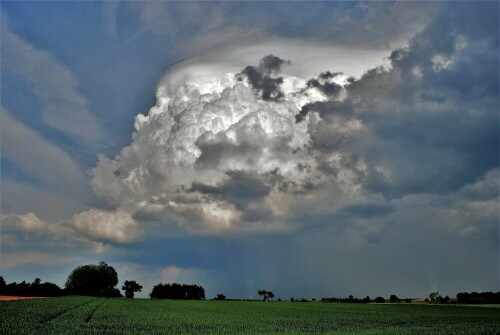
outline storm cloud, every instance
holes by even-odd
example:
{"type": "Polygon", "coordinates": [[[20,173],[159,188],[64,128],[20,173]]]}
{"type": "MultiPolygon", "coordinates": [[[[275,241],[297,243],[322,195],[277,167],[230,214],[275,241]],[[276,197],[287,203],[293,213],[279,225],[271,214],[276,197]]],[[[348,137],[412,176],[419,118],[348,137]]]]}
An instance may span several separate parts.
{"type": "Polygon", "coordinates": [[[391,216],[395,210],[390,202],[414,194],[441,195],[456,191],[476,181],[497,166],[495,153],[498,148],[497,113],[498,64],[489,52],[477,53],[474,46],[481,45],[494,52],[496,40],[448,18],[451,14],[443,13],[442,17],[410,41],[408,47],[395,50],[390,54],[388,65],[367,71],[361,78],[355,79],[327,69],[312,79],[303,79],[281,73],[283,65],[293,67],[293,63],[273,55],[264,56],[257,66],[249,65],[236,75],[223,74],[170,86],[167,79],[158,92],[158,105],[146,116],[138,115],[133,143],[112,160],[103,157],[92,173],[94,190],[113,206],[133,208],[132,213],[154,212],[157,220],[171,222],[185,215],[199,222],[195,229],[222,230],[288,230],[313,223],[296,221],[306,212],[325,215],[391,216]],[[481,81],[474,80],[478,65],[490,69],[490,79],[485,72],[481,81]],[[455,79],[459,74],[465,77],[459,82],[474,81],[474,89],[466,90],[455,79]],[[256,210],[260,211],[258,223],[247,224],[246,218],[253,217],[256,210]],[[443,40],[440,49],[430,48],[438,40],[443,40]]]}
{"type": "MultiPolygon", "coordinates": [[[[7,129],[8,150],[3,149],[3,158],[29,176],[20,176],[66,195],[66,184],[79,193],[89,182],[97,199],[92,203],[73,207],[51,223],[38,213],[14,213],[1,216],[3,253],[14,268],[17,245],[24,245],[23,265],[45,260],[28,251],[30,243],[49,255],[63,244],[64,249],[81,248],[112,257],[131,276],[145,270],[144,280],[153,284],[157,278],[206,280],[209,294],[223,291],[229,296],[254,298],[258,288],[275,289],[280,297],[389,294],[421,296],[437,290],[451,296],[460,290],[498,290],[499,100],[499,60],[498,3],[383,3],[309,4],[307,14],[302,3],[242,4],[238,9],[217,4],[143,3],[108,5],[104,19],[110,38],[118,39],[125,35],[122,13],[137,9],[140,39],[146,46],[150,38],[166,49],[178,45],[165,74],[165,64],[155,70],[156,102],[145,99],[149,112],[137,115],[137,105],[128,106],[135,116],[129,141],[101,154],[83,170],[61,150],[51,148],[58,136],[45,140],[28,127],[18,126],[26,120],[9,108],[2,118],[31,136],[30,142],[42,143],[67,173],[55,174],[44,168],[55,164],[41,160],[33,167],[27,156],[15,150],[20,139],[7,129]],[[275,14],[241,21],[241,12],[263,13],[264,8],[274,8],[275,14]],[[278,18],[284,7],[297,16],[288,23],[278,18]],[[203,18],[201,26],[191,25],[192,17],[203,18]]],[[[36,97],[41,100],[44,122],[72,138],[97,137],[107,133],[118,112],[101,124],[94,123],[87,106],[100,105],[76,91],[78,81],[62,66],[50,67],[60,70],[68,87],[59,100],[54,91],[61,82],[33,79],[23,71],[19,81],[42,88],[36,97]],[[71,122],[66,126],[53,122],[68,98],[81,114],[81,124],[97,125],[94,133],[71,122]]],[[[22,38],[9,32],[10,51],[21,47],[51,65],[57,57],[29,48],[22,38]]],[[[30,204],[39,201],[10,193],[2,208],[18,199],[30,204]]],[[[110,82],[136,82],[137,74],[128,72],[110,82]]],[[[109,100],[132,101],[112,93],[109,100]]],[[[123,64],[109,72],[122,73],[123,64]]],[[[17,64],[13,51],[8,64],[17,64]]],[[[11,181],[7,189],[15,189],[11,181]]]]}

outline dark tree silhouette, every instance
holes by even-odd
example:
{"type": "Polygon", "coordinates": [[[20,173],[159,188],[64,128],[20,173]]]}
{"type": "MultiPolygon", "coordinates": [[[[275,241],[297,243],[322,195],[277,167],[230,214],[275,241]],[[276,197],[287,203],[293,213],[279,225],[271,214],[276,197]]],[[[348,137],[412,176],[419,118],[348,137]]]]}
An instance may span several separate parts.
{"type": "Polygon", "coordinates": [[[3,277],[1,275],[0,278],[0,294],[4,294],[6,287],[6,283],[3,277]]]}
{"type": "Polygon", "coordinates": [[[6,294],[16,296],[31,296],[30,284],[25,281],[20,282],[22,283],[13,282],[6,285],[6,294]]]}
{"type": "Polygon", "coordinates": [[[105,262],[100,262],[98,265],[92,264],[80,266],[73,270],[68,277],[65,286],[68,293],[73,294],[96,296],[102,296],[111,297],[122,296],[118,289],[114,287],[118,284],[118,275],[114,268],[110,266],[105,262]]]}
{"type": "Polygon", "coordinates": [[[385,299],[382,297],[376,297],[375,300],[376,303],[385,303],[385,299]]]}
{"type": "Polygon", "coordinates": [[[475,292],[469,293],[465,292],[457,293],[457,299],[459,303],[472,304],[500,304],[500,292],[485,292],[479,293],[475,292]]]}
{"type": "Polygon", "coordinates": [[[271,291],[263,290],[259,290],[258,292],[259,296],[262,296],[264,302],[265,301],[271,300],[275,297],[273,292],[271,291]]]}
{"type": "Polygon", "coordinates": [[[125,292],[125,297],[128,298],[133,298],[135,292],[141,292],[143,287],[140,285],[135,281],[125,281],[123,287],[122,285],[122,290],[126,291],[125,292]]]}
{"type": "Polygon", "coordinates": [[[47,282],[42,283],[41,279],[37,278],[30,284],[25,281],[18,283],[14,282],[6,284],[3,278],[4,277],[0,277],[0,294],[10,295],[17,296],[26,296],[49,297],[60,296],[64,294],[64,291],[60,287],[55,284],[47,282]]]}
{"type": "Polygon", "coordinates": [[[395,295],[391,295],[389,300],[391,301],[389,302],[395,303],[399,303],[400,301],[400,299],[395,295]]]}
{"type": "Polygon", "coordinates": [[[176,283],[170,284],[171,283],[165,284],[160,283],[154,286],[150,294],[150,299],[166,299],[189,300],[205,300],[205,291],[202,286],[181,284],[176,283]]]}
{"type": "Polygon", "coordinates": [[[215,296],[215,300],[226,300],[226,296],[222,293],[218,293],[216,297],[215,296]]]}

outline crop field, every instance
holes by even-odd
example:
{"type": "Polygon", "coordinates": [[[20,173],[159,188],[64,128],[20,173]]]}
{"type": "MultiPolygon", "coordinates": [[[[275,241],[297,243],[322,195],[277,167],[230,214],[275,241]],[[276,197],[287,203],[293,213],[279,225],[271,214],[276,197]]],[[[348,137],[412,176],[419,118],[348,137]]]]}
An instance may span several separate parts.
{"type": "Polygon", "coordinates": [[[82,297],[63,297],[57,298],[0,302],[0,334],[260,334],[397,334],[478,334],[491,335],[500,334],[500,309],[493,307],[443,306],[416,304],[347,304],[312,302],[308,303],[223,301],[180,301],[82,297]]]}

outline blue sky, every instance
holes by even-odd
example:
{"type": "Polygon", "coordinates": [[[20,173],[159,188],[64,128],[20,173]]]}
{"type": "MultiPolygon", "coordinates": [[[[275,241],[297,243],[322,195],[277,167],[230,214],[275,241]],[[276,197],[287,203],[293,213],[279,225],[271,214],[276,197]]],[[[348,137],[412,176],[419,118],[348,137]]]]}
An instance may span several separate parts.
{"type": "Polygon", "coordinates": [[[499,153],[499,64],[498,3],[494,2],[289,2],[27,2],[5,1],[1,3],[1,273],[7,281],[30,281],[36,277],[62,284],[74,266],[105,260],[117,269],[121,281],[135,279],[144,285],[143,297],[160,281],[194,282],[205,286],[209,295],[223,292],[230,297],[256,297],[259,289],[271,289],[281,298],[369,295],[425,296],[436,290],[451,296],[461,291],[499,291],[498,225],[499,153]]]}

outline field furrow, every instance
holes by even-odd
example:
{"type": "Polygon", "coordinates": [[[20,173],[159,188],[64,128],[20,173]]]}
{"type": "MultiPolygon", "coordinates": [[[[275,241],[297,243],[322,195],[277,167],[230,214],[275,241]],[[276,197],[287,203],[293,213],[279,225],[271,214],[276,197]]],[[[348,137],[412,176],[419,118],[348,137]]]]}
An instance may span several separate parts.
{"type": "Polygon", "coordinates": [[[69,308],[53,315],[52,315],[45,319],[39,322],[42,325],[47,322],[49,322],[55,319],[60,317],[64,317],[65,314],[69,313],[74,310],[78,308],[80,308],[97,300],[98,299],[92,299],[94,300],[87,301],[83,303],[69,308]]]}
{"type": "Polygon", "coordinates": [[[21,334],[19,333],[30,334],[37,327],[44,323],[49,321],[73,309],[96,300],[96,297],[67,297],[44,299],[10,301],[0,302],[0,334],[21,334]]]}

